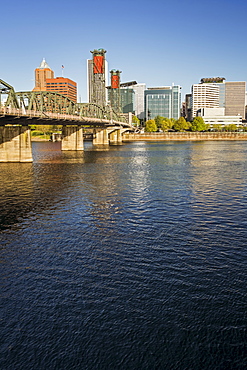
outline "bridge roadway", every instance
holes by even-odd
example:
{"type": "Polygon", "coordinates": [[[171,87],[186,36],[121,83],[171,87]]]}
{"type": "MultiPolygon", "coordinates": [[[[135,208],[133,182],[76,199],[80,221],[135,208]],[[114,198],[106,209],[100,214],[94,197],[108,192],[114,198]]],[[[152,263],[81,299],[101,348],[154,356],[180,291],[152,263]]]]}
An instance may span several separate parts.
{"type": "Polygon", "coordinates": [[[106,119],[90,117],[84,117],[76,115],[57,113],[28,110],[22,108],[0,107],[0,162],[32,162],[32,153],[30,125],[62,125],[62,139],[61,150],[84,150],[83,139],[83,128],[94,128],[93,137],[93,144],[97,145],[122,144],[122,134],[127,131],[134,131],[132,125],[125,122],[121,122],[111,119],[106,119]]]}
{"type": "Polygon", "coordinates": [[[90,117],[68,114],[57,113],[36,111],[23,109],[20,108],[0,107],[0,126],[4,126],[8,124],[17,125],[27,126],[32,125],[66,125],[77,125],[96,128],[97,127],[104,127],[113,126],[125,128],[132,129],[131,123],[122,122],[112,119],[106,119],[90,117]]]}

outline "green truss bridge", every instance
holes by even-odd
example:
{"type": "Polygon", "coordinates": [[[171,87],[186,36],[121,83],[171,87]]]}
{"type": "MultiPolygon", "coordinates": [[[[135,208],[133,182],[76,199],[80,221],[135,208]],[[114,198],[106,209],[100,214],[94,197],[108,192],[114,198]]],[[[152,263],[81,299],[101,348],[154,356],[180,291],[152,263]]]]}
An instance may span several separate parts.
{"type": "Polygon", "coordinates": [[[84,103],[75,103],[67,97],[55,92],[45,91],[36,91],[16,92],[12,86],[0,79],[0,162],[28,162],[32,160],[30,125],[62,125],[62,150],[83,150],[83,129],[88,128],[93,128],[93,144],[98,145],[108,145],[111,143],[121,144],[122,140],[122,136],[125,131],[134,131],[131,122],[127,122],[124,116],[115,112],[110,106],[100,106],[96,104],[84,103]]]}

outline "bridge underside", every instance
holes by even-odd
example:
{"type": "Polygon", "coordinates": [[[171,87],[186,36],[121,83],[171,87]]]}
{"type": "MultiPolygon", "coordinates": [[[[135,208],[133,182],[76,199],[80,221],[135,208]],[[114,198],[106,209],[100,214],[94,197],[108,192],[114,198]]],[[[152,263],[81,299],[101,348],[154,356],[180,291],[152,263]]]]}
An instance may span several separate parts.
{"type": "Polygon", "coordinates": [[[25,126],[5,126],[0,128],[0,162],[32,162],[31,132],[29,128],[25,126]]]}
{"type": "MultiPolygon", "coordinates": [[[[32,154],[31,135],[31,131],[28,126],[12,125],[7,126],[0,126],[0,162],[33,162],[32,154]]],[[[63,126],[62,131],[61,151],[81,151],[84,149],[83,132],[83,127],[77,125],[63,126]]],[[[99,145],[122,144],[122,134],[128,130],[117,127],[112,127],[110,128],[95,128],[93,134],[93,145],[99,145]]]]}

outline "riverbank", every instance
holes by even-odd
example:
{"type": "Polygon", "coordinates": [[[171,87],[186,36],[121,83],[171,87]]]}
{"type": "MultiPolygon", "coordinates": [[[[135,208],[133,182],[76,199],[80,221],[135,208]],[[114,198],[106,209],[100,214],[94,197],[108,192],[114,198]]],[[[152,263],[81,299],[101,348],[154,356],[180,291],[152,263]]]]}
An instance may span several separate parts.
{"type": "Polygon", "coordinates": [[[139,134],[135,133],[125,133],[123,136],[123,142],[142,141],[189,141],[193,140],[193,141],[216,140],[247,140],[247,132],[165,132],[163,133],[143,133],[139,134]]]}

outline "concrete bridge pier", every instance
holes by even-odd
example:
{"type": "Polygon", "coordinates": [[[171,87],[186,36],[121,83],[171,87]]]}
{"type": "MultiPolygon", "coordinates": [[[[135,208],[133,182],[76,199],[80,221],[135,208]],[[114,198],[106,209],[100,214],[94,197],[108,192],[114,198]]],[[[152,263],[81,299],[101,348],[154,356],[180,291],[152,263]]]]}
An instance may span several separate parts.
{"type": "Polygon", "coordinates": [[[2,126],[0,129],[0,162],[33,162],[32,154],[31,137],[31,132],[29,126],[2,126]]]}
{"type": "Polygon", "coordinates": [[[109,145],[109,139],[108,130],[106,129],[99,130],[95,129],[93,135],[93,145],[109,145]]]}
{"type": "Polygon", "coordinates": [[[70,150],[77,151],[84,150],[83,135],[83,130],[82,126],[63,126],[62,131],[62,142],[61,149],[64,150],[70,150]]]}
{"type": "Polygon", "coordinates": [[[124,131],[119,128],[109,133],[109,136],[110,144],[122,144],[122,131],[124,131]]]}

